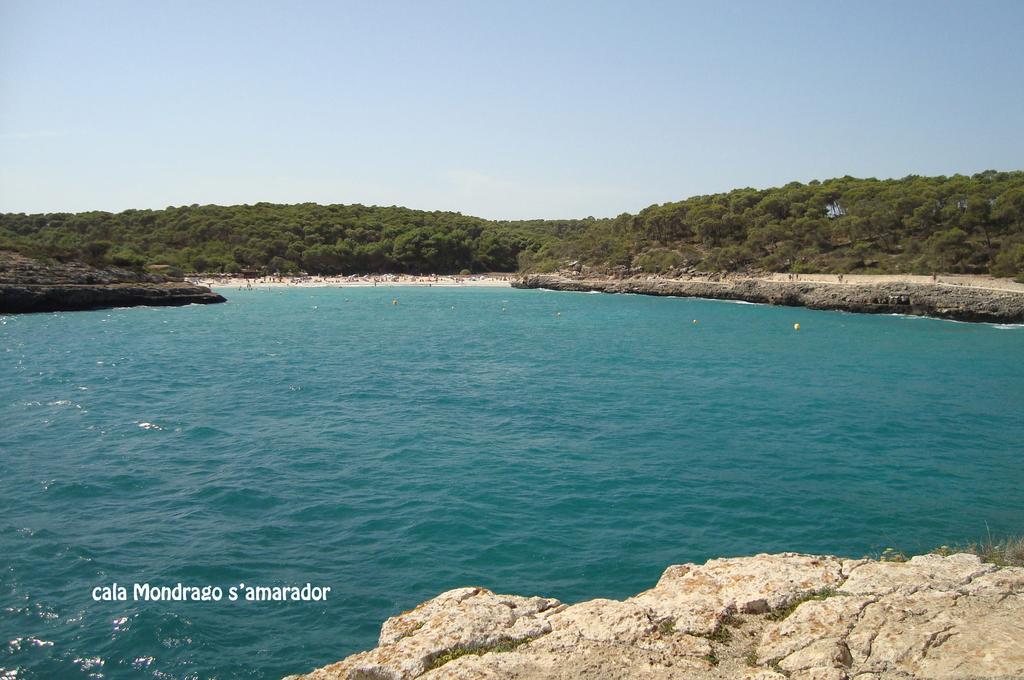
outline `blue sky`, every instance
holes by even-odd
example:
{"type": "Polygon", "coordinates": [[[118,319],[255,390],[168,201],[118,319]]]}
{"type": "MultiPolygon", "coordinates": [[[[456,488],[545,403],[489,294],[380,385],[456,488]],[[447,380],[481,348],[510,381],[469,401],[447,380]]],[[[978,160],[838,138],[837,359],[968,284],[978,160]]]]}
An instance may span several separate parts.
{"type": "Polygon", "coordinates": [[[402,205],[500,218],[609,216],[697,194],[846,175],[884,177],[1024,168],[1024,2],[782,2],[259,2],[0,0],[0,212],[112,210],[197,203],[318,202],[402,205]]]}

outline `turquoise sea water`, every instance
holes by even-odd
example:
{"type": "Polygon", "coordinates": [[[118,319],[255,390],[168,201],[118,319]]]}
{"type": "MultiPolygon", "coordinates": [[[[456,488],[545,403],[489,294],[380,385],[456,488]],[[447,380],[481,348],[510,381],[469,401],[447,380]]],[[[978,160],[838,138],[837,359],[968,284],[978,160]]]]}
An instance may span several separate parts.
{"type": "Polygon", "coordinates": [[[374,645],[382,620],[448,588],[469,584],[572,601],[595,597],[624,597],[651,586],[668,564],[763,551],[798,550],[859,556],[891,545],[908,550],[1024,529],[1024,329],[689,300],[509,290],[371,289],[228,290],[228,305],[0,317],[0,668],[11,677],[272,678],[313,668],[374,645]],[[94,603],[91,590],[112,583],[165,585],[314,584],[333,588],[327,602],[94,603]]]}

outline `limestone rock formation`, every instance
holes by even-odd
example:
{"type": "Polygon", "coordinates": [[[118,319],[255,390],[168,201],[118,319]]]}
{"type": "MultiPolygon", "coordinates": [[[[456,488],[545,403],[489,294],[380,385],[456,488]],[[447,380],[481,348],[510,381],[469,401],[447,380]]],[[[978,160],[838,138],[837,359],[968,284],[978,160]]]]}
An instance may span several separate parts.
{"type": "Polygon", "coordinates": [[[968,554],[918,556],[906,562],[885,562],[783,553],[670,566],[654,588],[623,601],[597,599],[569,606],[550,598],[497,595],[483,588],[463,588],[447,592],[385,622],[376,647],[292,680],[445,680],[629,678],[661,679],[827,680],[1024,678],[1024,568],[998,568],[968,554]]]}
{"type": "Polygon", "coordinates": [[[174,306],[225,302],[223,297],[207,288],[153,273],[144,273],[113,267],[100,269],[76,262],[67,263],[45,262],[24,257],[14,253],[0,252],[0,314],[83,310],[146,305],[153,306],[174,306]]]}
{"type": "Polygon", "coordinates": [[[808,281],[781,281],[738,277],[665,278],[653,277],[620,279],[608,278],[579,278],[545,274],[525,276],[512,283],[515,288],[541,288],[566,291],[591,291],[728,300],[787,306],[800,306],[822,310],[836,310],[863,313],[906,314],[975,322],[1024,323],[1024,293],[1014,290],[1001,290],[909,282],[891,282],[867,284],[842,284],[808,281]]]}

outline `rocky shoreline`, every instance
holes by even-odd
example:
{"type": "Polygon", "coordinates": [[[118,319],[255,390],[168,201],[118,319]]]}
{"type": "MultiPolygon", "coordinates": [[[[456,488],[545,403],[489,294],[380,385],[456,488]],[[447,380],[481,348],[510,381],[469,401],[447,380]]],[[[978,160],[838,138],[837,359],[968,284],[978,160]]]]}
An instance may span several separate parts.
{"type": "Polygon", "coordinates": [[[569,291],[592,291],[716,299],[864,313],[902,314],[934,317],[961,321],[1018,324],[1024,322],[1024,293],[1018,291],[904,281],[872,283],[831,283],[816,281],[783,281],[736,276],[722,277],[663,278],[651,276],[627,278],[589,278],[552,274],[531,274],[514,281],[512,287],[569,291]]]}
{"type": "Polygon", "coordinates": [[[623,601],[597,599],[568,606],[553,598],[499,595],[480,587],[454,589],[384,622],[376,648],[290,680],[436,680],[634,678],[663,679],[826,680],[1022,678],[1024,667],[1024,567],[997,567],[969,554],[917,556],[904,563],[784,553],[669,566],[655,587],[623,601]]]}
{"type": "Polygon", "coordinates": [[[176,306],[225,302],[225,298],[206,287],[182,281],[157,273],[145,273],[113,267],[96,268],[80,263],[65,263],[45,262],[10,253],[0,253],[0,314],[64,311],[77,311],[129,306],[176,306]]]}

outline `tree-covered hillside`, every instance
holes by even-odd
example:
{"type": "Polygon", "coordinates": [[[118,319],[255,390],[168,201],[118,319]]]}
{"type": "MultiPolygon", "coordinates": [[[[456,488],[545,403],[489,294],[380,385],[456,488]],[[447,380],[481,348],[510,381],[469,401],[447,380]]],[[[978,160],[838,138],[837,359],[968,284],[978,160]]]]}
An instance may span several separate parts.
{"type": "Polygon", "coordinates": [[[314,273],[393,272],[446,273],[463,271],[515,271],[519,252],[526,246],[544,243],[544,229],[530,223],[498,225],[486,220],[448,212],[425,212],[396,207],[370,207],[359,205],[276,204],[262,203],[224,207],[215,205],[171,207],[161,210],[130,210],[115,214],[105,212],[0,215],[0,248],[10,248],[34,256],[83,259],[93,263],[109,263],[121,265],[170,264],[192,272],[231,272],[245,270],[288,273],[303,271],[314,273]]]}
{"type": "Polygon", "coordinates": [[[552,270],[576,260],[600,269],[666,272],[688,268],[700,270],[761,270],[803,272],[989,272],[1002,276],[1024,276],[1024,172],[985,172],[972,176],[912,177],[896,180],[841,178],[761,190],[744,189],[648,207],[636,215],[624,214],[612,219],[491,221],[449,212],[427,212],[395,207],[302,204],[292,205],[189,206],[107,213],[0,214],[0,247],[32,255],[124,265],[170,264],[187,271],[242,271],[339,273],[552,270]]]}
{"type": "Polygon", "coordinates": [[[797,272],[927,273],[936,272],[992,273],[1001,276],[1024,275],[1024,172],[986,172],[972,176],[932,177],[911,176],[898,180],[842,178],[804,184],[796,182],[766,190],[742,189],[649,207],[636,214],[591,223],[581,234],[549,242],[520,258],[524,267],[542,271],[568,259],[658,272],[691,266],[704,271],[752,269],[797,272]]]}

